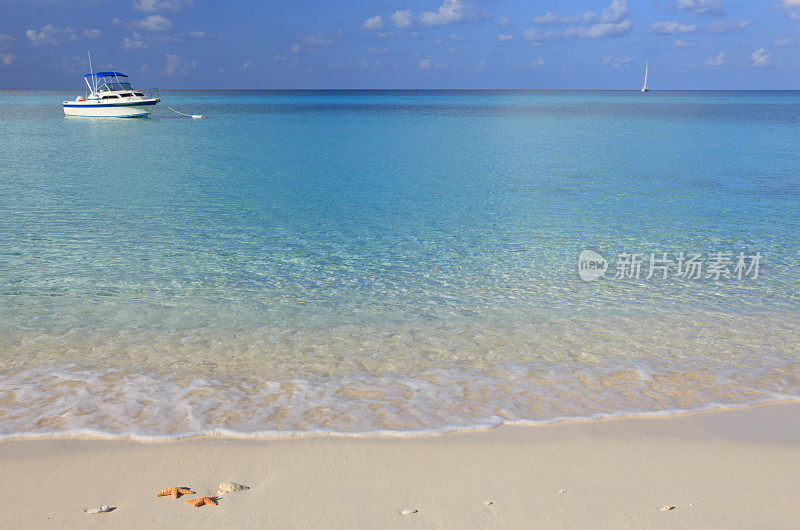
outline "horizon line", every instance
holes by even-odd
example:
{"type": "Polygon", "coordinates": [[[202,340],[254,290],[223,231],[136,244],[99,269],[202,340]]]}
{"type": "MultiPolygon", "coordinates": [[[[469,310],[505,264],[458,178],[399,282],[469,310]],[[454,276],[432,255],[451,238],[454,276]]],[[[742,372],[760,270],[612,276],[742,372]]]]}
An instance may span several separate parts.
{"type": "MultiPolygon", "coordinates": [[[[261,91],[278,92],[331,92],[336,91],[367,92],[388,92],[393,91],[422,92],[539,92],[640,92],[640,89],[599,89],[583,88],[577,89],[573,88],[565,89],[541,88],[404,88],[243,88],[194,88],[192,89],[158,89],[163,92],[257,92],[261,91]]],[[[684,88],[680,89],[650,89],[649,94],[664,92],[799,92],[800,88],[792,89],[779,88],[753,89],[744,88],[740,89],[720,89],[698,88],[689,89],[684,88]]],[[[0,88],[0,92],[62,92],[79,90],[74,88],[55,89],[51,88],[0,88]]]]}

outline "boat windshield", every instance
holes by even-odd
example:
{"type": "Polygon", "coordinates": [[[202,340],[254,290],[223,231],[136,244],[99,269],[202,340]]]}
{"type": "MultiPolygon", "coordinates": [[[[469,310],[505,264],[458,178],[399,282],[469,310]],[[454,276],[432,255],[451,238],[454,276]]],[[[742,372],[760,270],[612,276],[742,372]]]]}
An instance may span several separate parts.
{"type": "Polygon", "coordinates": [[[131,84],[127,82],[105,82],[102,86],[98,88],[98,92],[111,91],[130,90],[134,90],[131,84]]]}

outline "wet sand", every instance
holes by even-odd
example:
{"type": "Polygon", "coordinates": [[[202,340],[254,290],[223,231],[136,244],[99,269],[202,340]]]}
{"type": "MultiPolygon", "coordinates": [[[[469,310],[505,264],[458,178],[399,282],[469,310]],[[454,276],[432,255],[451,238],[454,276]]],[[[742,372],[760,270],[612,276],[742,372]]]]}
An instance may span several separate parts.
{"type": "Polygon", "coordinates": [[[257,526],[317,528],[415,527],[432,528],[481,527],[792,527],[800,520],[800,403],[785,403],[732,410],[682,415],[584,421],[535,426],[506,426],[486,431],[408,438],[297,437],[247,440],[221,437],[205,437],[163,442],[77,438],[47,439],[13,439],[0,441],[0,496],[3,500],[3,526],[20,528],[47,527],[253,527],[257,526]],[[221,496],[218,506],[195,508],[178,499],[154,495],[165,486],[189,486],[202,496],[214,493],[219,482],[233,481],[250,486],[249,490],[221,496]],[[107,514],[86,514],[83,510],[105,504],[116,508],[107,514]]]}

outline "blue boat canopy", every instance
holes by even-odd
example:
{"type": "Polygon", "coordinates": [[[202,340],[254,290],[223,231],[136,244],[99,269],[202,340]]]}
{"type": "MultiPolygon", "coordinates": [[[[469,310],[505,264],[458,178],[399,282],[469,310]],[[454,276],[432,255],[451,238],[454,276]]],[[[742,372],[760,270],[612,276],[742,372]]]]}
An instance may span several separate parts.
{"type": "Polygon", "coordinates": [[[105,71],[103,72],[97,72],[90,74],[85,74],[85,78],[95,77],[100,78],[111,76],[118,77],[129,77],[122,73],[114,71],[105,71]]]}

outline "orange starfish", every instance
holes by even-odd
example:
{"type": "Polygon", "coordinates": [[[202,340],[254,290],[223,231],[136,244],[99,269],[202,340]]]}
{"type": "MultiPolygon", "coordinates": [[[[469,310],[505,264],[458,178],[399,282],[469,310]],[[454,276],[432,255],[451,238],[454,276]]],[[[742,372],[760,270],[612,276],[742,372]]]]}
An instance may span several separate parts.
{"type": "Polygon", "coordinates": [[[171,487],[162,489],[157,495],[158,497],[165,496],[171,496],[174,498],[178,498],[182,495],[187,494],[191,494],[195,493],[191,489],[182,487],[171,487]]]}
{"type": "Polygon", "coordinates": [[[193,504],[194,507],[201,507],[205,505],[217,505],[218,496],[210,496],[208,497],[199,497],[192,499],[186,500],[187,503],[193,504]]]}

